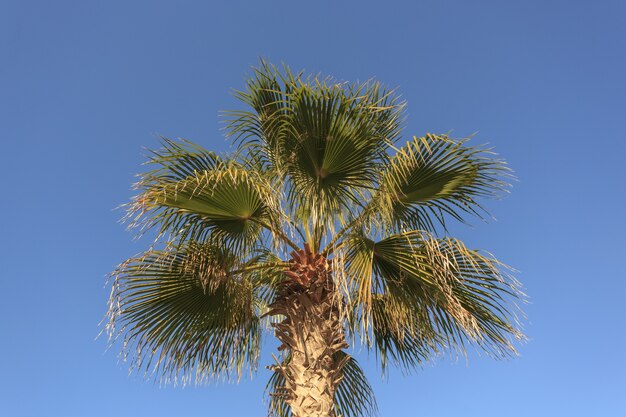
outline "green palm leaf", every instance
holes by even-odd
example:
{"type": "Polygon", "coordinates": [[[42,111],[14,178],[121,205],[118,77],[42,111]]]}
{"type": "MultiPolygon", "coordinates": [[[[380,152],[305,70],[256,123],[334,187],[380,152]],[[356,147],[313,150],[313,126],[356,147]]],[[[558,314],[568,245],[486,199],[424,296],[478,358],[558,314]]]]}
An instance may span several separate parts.
{"type": "Polygon", "coordinates": [[[502,161],[493,158],[488,149],[465,146],[466,140],[454,141],[446,136],[428,134],[424,137],[414,139],[398,150],[383,174],[379,193],[375,197],[374,212],[384,214],[384,220],[394,226],[396,230],[410,229],[434,231],[437,224],[445,225],[446,215],[463,222],[464,214],[476,215],[482,218],[483,210],[479,203],[479,198],[496,196],[508,187],[507,178],[511,176],[510,171],[502,161]]]}
{"type": "Polygon", "coordinates": [[[160,375],[167,380],[187,382],[193,378],[197,381],[216,378],[234,373],[241,375],[244,368],[256,369],[260,346],[261,329],[257,312],[257,298],[251,282],[243,274],[233,278],[231,273],[239,263],[237,257],[222,248],[204,244],[187,244],[173,251],[150,251],[139,257],[130,259],[119,267],[115,274],[109,312],[109,334],[114,338],[118,333],[124,333],[125,358],[130,354],[133,366],[146,372],[160,375]]]}
{"type": "Polygon", "coordinates": [[[514,316],[514,299],[524,298],[516,282],[505,273],[506,268],[493,258],[466,248],[460,241],[452,239],[435,239],[422,232],[415,231],[390,236],[377,242],[356,233],[350,238],[346,258],[346,268],[353,287],[357,288],[359,313],[362,320],[362,338],[369,343],[373,340],[383,368],[390,359],[397,365],[407,368],[415,367],[442,350],[450,348],[463,350],[468,341],[499,358],[516,353],[508,336],[522,338],[521,333],[509,318],[514,316]]]}
{"type": "Polygon", "coordinates": [[[157,169],[145,174],[137,185],[142,191],[130,205],[128,217],[134,220],[133,225],[140,225],[144,228],[158,226],[160,234],[169,234],[182,243],[187,240],[208,241],[225,245],[234,250],[241,251],[254,249],[264,225],[270,228],[281,222],[276,210],[276,198],[268,181],[260,175],[231,160],[224,160],[191,144],[186,147],[165,140],[165,149],[155,152],[151,162],[160,165],[157,169]]]}
{"type": "Polygon", "coordinates": [[[428,314],[428,309],[420,305],[420,299],[413,299],[410,304],[401,298],[386,294],[373,294],[371,304],[371,334],[366,335],[370,340],[369,345],[373,344],[381,367],[384,372],[390,363],[395,365],[406,371],[417,368],[428,362],[446,348],[445,339],[434,329],[431,318],[428,314]]]}
{"type": "Polygon", "coordinates": [[[156,168],[143,175],[145,182],[149,177],[155,180],[168,180],[173,182],[183,180],[198,173],[215,170],[224,163],[224,159],[213,152],[209,151],[194,143],[184,140],[177,142],[167,138],[163,137],[161,139],[163,147],[157,150],[150,150],[149,165],[156,165],[156,168]]]}
{"type": "Polygon", "coordinates": [[[261,67],[254,69],[254,76],[248,79],[246,91],[235,91],[235,96],[250,107],[253,111],[229,111],[224,113],[230,118],[227,127],[227,133],[237,139],[240,149],[247,149],[251,155],[259,158],[265,164],[280,171],[282,167],[282,161],[280,157],[280,151],[285,134],[286,121],[288,104],[285,94],[289,93],[291,85],[295,83],[298,76],[293,74],[287,67],[282,73],[275,67],[261,60],[261,67]]]}
{"type": "Polygon", "coordinates": [[[399,134],[402,106],[392,92],[383,89],[380,84],[373,82],[354,84],[339,83],[329,78],[303,78],[292,74],[287,68],[282,75],[274,67],[263,65],[249,82],[247,91],[238,93],[238,97],[253,107],[254,111],[230,113],[229,134],[247,139],[244,143],[244,147],[252,147],[254,153],[262,155],[268,169],[273,170],[282,180],[287,196],[286,206],[294,217],[310,224],[314,235],[311,239],[314,247],[320,239],[323,226],[334,221],[333,215],[347,214],[355,206],[360,206],[377,183],[379,165],[388,159],[387,151],[399,134]]]}

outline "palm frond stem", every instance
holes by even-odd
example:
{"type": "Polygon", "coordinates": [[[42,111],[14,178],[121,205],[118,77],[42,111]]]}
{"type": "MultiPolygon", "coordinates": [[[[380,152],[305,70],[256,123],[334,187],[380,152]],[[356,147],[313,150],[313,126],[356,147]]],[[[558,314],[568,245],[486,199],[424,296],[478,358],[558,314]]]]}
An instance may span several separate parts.
{"type": "Polygon", "coordinates": [[[292,241],[284,232],[278,229],[273,227],[269,224],[258,219],[250,218],[249,220],[263,227],[280,238],[294,250],[298,250],[301,248],[297,244],[292,241]]]}

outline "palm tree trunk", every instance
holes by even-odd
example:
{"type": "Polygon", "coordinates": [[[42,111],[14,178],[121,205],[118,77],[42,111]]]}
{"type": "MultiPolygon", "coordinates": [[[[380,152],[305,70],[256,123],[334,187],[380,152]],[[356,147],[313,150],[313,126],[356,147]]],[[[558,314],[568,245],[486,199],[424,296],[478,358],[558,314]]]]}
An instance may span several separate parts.
{"type": "Polygon", "coordinates": [[[271,315],[281,315],[286,318],[280,323],[275,324],[275,335],[282,343],[279,349],[288,351],[288,359],[276,370],[282,373],[285,379],[285,385],[282,390],[286,395],[285,399],[291,408],[293,417],[335,417],[334,406],[334,395],[342,374],[341,369],[345,362],[336,360],[337,354],[341,349],[347,347],[339,310],[340,301],[331,278],[330,270],[326,261],[321,255],[311,253],[307,245],[304,250],[292,253],[293,257],[290,268],[286,273],[287,279],[272,306],[271,315]]]}

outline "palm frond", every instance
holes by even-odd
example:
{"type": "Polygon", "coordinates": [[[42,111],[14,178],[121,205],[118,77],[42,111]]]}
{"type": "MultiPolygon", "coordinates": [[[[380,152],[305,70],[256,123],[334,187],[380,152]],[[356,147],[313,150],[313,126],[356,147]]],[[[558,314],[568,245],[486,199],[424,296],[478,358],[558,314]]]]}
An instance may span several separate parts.
{"type": "Polygon", "coordinates": [[[263,314],[267,313],[269,306],[275,299],[276,294],[285,277],[285,269],[290,263],[285,262],[269,249],[265,248],[260,248],[255,251],[255,256],[248,261],[244,267],[247,276],[253,284],[258,299],[259,307],[259,311],[263,314]]]}
{"type": "Polygon", "coordinates": [[[187,240],[200,241],[211,241],[217,244],[223,244],[234,250],[242,251],[254,249],[264,227],[281,232],[281,217],[278,213],[278,205],[269,182],[258,172],[248,170],[237,162],[223,159],[192,144],[183,146],[168,140],[164,149],[155,152],[151,162],[159,165],[157,169],[144,174],[136,187],[142,191],[129,206],[127,217],[132,221],[131,225],[146,229],[158,225],[159,235],[167,235],[181,243],[187,240]]]}
{"type": "Polygon", "coordinates": [[[489,149],[466,146],[467,140],[455,141],[444,135],[429,135],[414,139],[398,150],[384,171],[379,191],[374,198],[372,212],[382,217],[384,222],[391,225],[394,230],[422,230],[435,231],[437,225],[445,226],[447,216],[463,222],[466,215],[475,215],[484,219],[485,212],[480,204],[479,198],[496,196],[507,189],[511,172],[504,162],[495,158],[489,149]]]}
{"type": "Polygon", "coordinates": [[[175,250],[151,251],[123,263],[116,271],[109,306],[107,329],[112,340],[124,334],[124,358],[131,361],[131,367],[148,375],[158,375],[162,381],[187,383],[194,379],[198,382],[242,374],[244,369],[256,370],[259,353],[261,333],[257,308],[257,297],[252,282],[243,274],[232,275],[231,271],[241,268],[238,257],[223,248],[205,244],[188,243],[175,250]]]}
{"type": "Polygon", "coordinates": [[[430,361],[446,348],[445,339],[435,330],[427,308],[421,308],[419,299],[413,299],[409,305],[404,299],[388,294],[374,294],[372,298],[371,311],[371,335],[367,334],[367,346],[373,346],[382,369],[384,373],[390,363],[406,371],[418,368],[430,361]]]}
{"type": "Polygon", "coordinates": [[[246,138],[245,145],[253,147],[255,153],[264,155],[269,167],[278,173],[284,181],[282,185],[287,194],[286,206],[294,209],[292,216],[305,222],[311,222],[315,241],[320,239],[319,233],[335,215],[347,214],[356,206],[360,206],[374,188],[380,164],[388,159],[387,150],[399,135],[403,108],[396,95],[375,82],[349,84],[339,83],[332,79],[315,77],[302,78],[286,69],[282,74],[272,66],[262,66],[249,81],[247,91],[238,93],[238,97],[251,106],[254,111],[230,113],[230,135],[246,138]]]}
{"type": "MultiPolygon", "coordinates": [[[[372,417],[378,415],[378,409],[373,390],[360,366],[355,358],[349,357],[342,368],[343,378],[338,384],[334,399],[335,403],[335,415],[343,417],[372,417]]],[[[274,372],[271,376],[266,386],[266,391],[270,396],[268,411],[268,417],[291,417],[291,412],[289,406],[285,401],[285,393],[283,387],[285,383],[284,376],[279,372],[274,372]]],[[[335,360],[342,361],[347,354],[344,352],[338,351],[335,360]]],[[[289,360],[288,356],[283,362],[283,366],[289,360]]]]}
{"type": "MultiPolygon", "coordinates": [[[[335,396],[335,405],[338,416],[347,417],[359,417],[376,416],[378,413],[378,408],[373,390],[360,366],[355,358],[350,357],[345,363],[342,369],[344,379],[339,382],[335,396]]],[[[338,352],[336,360],[341,361],[346,354],[343,352],[338,352]]]]}
{"type": "Polygon", "coordinates": [[[198,173],[215,170],[224,163],[224,159],[213,152],[205,149],[198,145],[183,139],[176,141],[161,136],[162,149],[148,150],[150,154],[147,164],[156,166],[156,168],[145,174],[144,177],[160,178],[161,180],[178,181],[183,180],[198,173]]]}
{"type": "Polygon", "coordinates": [[[390,236],[377,242],[356,233],[349,239],[346,258],[347,274],[358,295],[355,308],[360,309],[356,314],[362,319],[362,339],[368,344],[373,343],[383,367],[390,360],[397,365],[407,368],[415,367],[439,352],[448,349],[463,351],[468,342],[497,357],[503,357],[516,353],[511,338],[523,339],[517,323],[515,299],[525,299],[516,281],[506,273],[506,267],[494,258],[466,248],[462,242],[451,238],[435,239],[424,232],[413,231],[390,236]]]}
{"type": "Polygon", "coordinates": [[[254,69],[254,75],[247,80],[245,91],[236,91],[234,96],[251,108],[251,111],[240,110],[224,112],[228,119],[226,128],[227,134],[235,139],[239,148],[249,151],[248,153],[261,161],[263,165],[281,171],[282,161],[278,158],[285,131],[285,122],[287,115],[287,101],[285,94],[289,93],[289,89],[300,76],[291,72],[289,68],[285,68],[283,72],[279,71],[276,67],[261,60],[260,67],[254,69]]]}

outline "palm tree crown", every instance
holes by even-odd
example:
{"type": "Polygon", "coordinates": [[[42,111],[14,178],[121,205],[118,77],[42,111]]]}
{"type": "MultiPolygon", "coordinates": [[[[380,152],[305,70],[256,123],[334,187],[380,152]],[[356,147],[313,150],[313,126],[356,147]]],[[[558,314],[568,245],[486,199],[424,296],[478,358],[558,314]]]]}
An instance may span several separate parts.
{"type": "Polygon", "coordinates": [[[399,144],[405,107],[396,94],[376,82],[348,83],[278,69],[263,62],[237,95],[250,109],[227,112],[227,132],[236,142],[236,152],[221,156],[189,142],[163,139],[163,147],[150,155],[152,170],[143,174],[137,185],[139,193],[128,206],[127,219],[141,230],[156,228],[160,244],[122,263],[114,273],[107,328],[111,337],[124,336],[124,351],[134,367],[170,381],[187,382],[237,377],[257,368],[262,333],[270,327],[282,343],[268,387],[271,391],[270,415],[361,416],[376,412],[372,391],[356,360],[344,351],[351,344],[360,343],[374,352],[382,368],[393,365],[409,371],[445,351],[463,352],[471,344],[500,359],[516,353],[511,340],[523,338],[516,319],[515,300],[524,296],[504,265],[490,255],[466,247],[461,241],[447,236],[446,222],[452,219],[463,222],[470,216],[485,217],[479,201],[506,191],[510,170],[490,150],[442,135],[427,134],[399,144]],[[326,393],[331,396],[331,404],[323,405],[326,393]]]}

